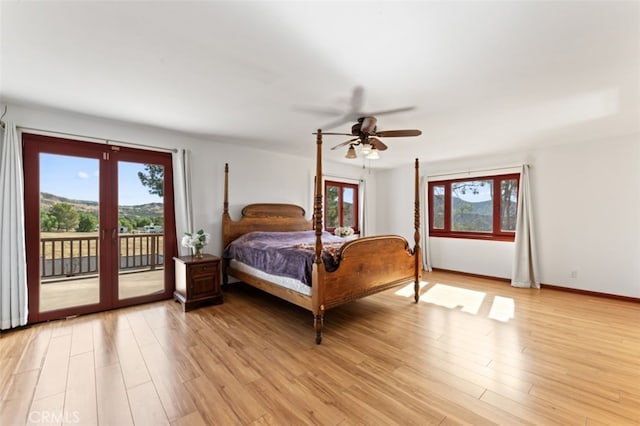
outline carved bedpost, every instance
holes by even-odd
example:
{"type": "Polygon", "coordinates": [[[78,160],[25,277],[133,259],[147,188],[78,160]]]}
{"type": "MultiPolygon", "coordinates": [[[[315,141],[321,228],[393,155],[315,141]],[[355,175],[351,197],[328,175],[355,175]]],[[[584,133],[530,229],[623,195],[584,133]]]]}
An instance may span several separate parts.
{"type": "Polygon", "coordinates": [[[322,241],[321,239],[323,226],[322,225],[323,216],[322,207],[323,198],[322,189],[322,134],[319,128],[317,134],[316,173],[315,179],[314,210],[314,218],[315,222],[314,226],[316,238],[315,251],[315,263],[319,265],[322,261],[321,259],[322,247],[322,241]]]}
{"type": "Polygon", "coordinates": [[[227,216],[229,215],[228,204],[228,183],[229,167],[228,163],[225,163],[225,167],[224,174],[225,172],[224,183],[224,196],[223,209],[223,213],[226,217],[227,216]]]}
{"type": "MultiPolygon", "coordinates": [[[[230,220],[229,212],[228,207],[228,186],[229,164],[225,162],[224,177],[224,196],[223,205],[222,238],[223,238],[222,245],[222,250],[224,250],[226,242],[224,239],[227,233],[225,229],[227,225],[227,221],[230,220]]],[[[223,258],[222,263],[222,284],[225,288],[228,283],[228,273],[227,271],[229,260],[223,258]]]]}
{"type": "Polygon", "coordinates": [[[422,257],[420,245],[420,196],[419,173],[419,159],[415,158],[415,190],[414,213],[414,237],[415,245],[414,249],[415,261],[414,301],[418,304],[420,295],[420,282],[422,266],[422,257]]]}
{"type": "Polygon", "coordinates": [[[316,286],[312,290],[312,300],[314,319],[314,326],[316,333],[316,343],[320,344],[322,339],[323,317],[325,308],[323,302],[324,298],[323,294],[324,288],[318,284],[322,281],[317,276],[323,272],[322,255],[322,243],[323,219],[322,205],[323,201],[322,178],[322,131],[318,128],[316,142],[317,146],[316,159],[316,170],[314,196],[314,226],[316,238],[315,247],[315,257],[313,269],[313,282],[316,286]]]}

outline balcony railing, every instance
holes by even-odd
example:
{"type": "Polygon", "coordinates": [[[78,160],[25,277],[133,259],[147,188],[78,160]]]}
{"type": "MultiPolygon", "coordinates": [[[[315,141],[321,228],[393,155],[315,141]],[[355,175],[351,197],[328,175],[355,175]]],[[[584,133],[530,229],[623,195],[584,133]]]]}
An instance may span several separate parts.
{"type": "MultiPolygon", "coordinates": [[[[99,236],[93,234],[88,236],[45,238],[40,239],[41,280],[47,280],[97,274],[99,269],[99,236]]],[[[150,270],[161,269],[164,265],[164,235],[160,233],[144,233],[142,234],[118,234],[119,246],[120,271],[150,270]]]]}

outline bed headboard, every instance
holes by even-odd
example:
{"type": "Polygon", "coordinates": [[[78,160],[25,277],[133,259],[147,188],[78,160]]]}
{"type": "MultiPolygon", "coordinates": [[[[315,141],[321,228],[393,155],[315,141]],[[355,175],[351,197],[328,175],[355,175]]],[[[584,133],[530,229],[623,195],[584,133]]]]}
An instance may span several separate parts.
{"type": "Polygon", "coordinates": [[[305,217],[305,210],[301,207],[293,204],[271,203],[265,203],[249,204],[243,208],[241,217],[238,221],[234,221],[231,217],[228,210],[228,164],[225,165],[225,186],[224,203],[222,223],[222,239],[223,249],[231,242],[244,234],[255,231],[275,232],[313,230],[313,220],[307,220],[305,217]]]}

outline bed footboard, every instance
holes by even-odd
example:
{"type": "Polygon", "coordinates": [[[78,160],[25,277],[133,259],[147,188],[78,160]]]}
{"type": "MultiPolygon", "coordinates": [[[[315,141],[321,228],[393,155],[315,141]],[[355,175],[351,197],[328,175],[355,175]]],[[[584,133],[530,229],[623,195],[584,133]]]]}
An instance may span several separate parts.
{"type": "Polygon", "coordinates": [[[322,304],[325,310],[338,305],[403,284],[411,283],[420,278],[421,270],[416,271],[416,262],[415,257],[420,253],[415,253],[403,237],[392,235],[360,238],[346,243],[339,252],[340,260],[340,266],[333,272],[327,272],[320,268],[318,275],[322,304]]]}

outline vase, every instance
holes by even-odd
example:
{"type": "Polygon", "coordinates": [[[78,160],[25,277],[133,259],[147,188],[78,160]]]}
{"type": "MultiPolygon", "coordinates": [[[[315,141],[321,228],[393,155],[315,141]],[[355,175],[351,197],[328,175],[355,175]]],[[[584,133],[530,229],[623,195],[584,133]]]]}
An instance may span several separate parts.
{"type": "Polygon", "coordinates": [[[203,251],[203,247],[195,247],[194,250],[195,250],[194,257],[199,259],[203,258],[204,254],[203,251]]]}

